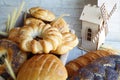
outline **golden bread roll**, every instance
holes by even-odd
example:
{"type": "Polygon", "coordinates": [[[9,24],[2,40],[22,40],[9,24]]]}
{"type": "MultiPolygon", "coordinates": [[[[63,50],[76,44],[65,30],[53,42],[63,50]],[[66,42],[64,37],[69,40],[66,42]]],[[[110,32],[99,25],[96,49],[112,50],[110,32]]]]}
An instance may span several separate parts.
{"type": "MultiPolygon", "coordinates": [[[[25,26],[20,28],[18,40],[15,40],[20,44],[20,48],[24,51],[31,52],[36,54],[37,53],[48,53],[53,50],[57,50],[56,49],[58,46],[62,41],[62,35],[56,28],[52,27],[48,24],[46,25],[39,25],[41,26],[34,25],[28,26],[30,27],[25,26]]],[[[8,34],[11,35],[11,34],[12,33],[8,34]]]]}
{"type": "MultiPolygon", "coordinates": [[[[10,64],[11,62],[12,66],[12,67],[15,73],[17,73],[20,67],[24,62],[27,58],[27,54],[26,53],[21,51],[17,45],[17,44],[11,41],[6,39],[2,39],[1,41],[0,39],[0,53],[1,57],[3,54],[7,54],[6,60],[7,58],[10,64]]],[[[0,66],[0,74],[3,74],[1,73],[5,72],[6,67],[4,63],[4,61],[0,66]]]]}
{"type": "Polygon", "coordinates": [[[14,28],[10,30],[8,38],[13,41],[16,42],[18,42],[19,38],[19,32],[20,28],[18,27],[16,28],[14,28]]]}
{"type": "Polygon", "coordinates": [[[78,39],[76,35],[70,32],[61,33],[57,28],[53,27],[50,26],[52,25],[46,24],[47,25],[42,25],[42,24],[38,26],[39,25],[30,24],[32,25],[26,25],[22,27],[17,29],[17,28],[12,29],[9,34],[9,39],[15,41],[13,42],[17,42],[22,50],[25,51],[35,53],[33,54],[40,53],[50,53],[50,52],[61,55],[61,54],[65,54],[66,53],[75,47],[78,43],[78,39]]]}
{"type": "Polygon", "coordinates": [[[45,25],[45,23],[41,20],[34,18],[27,18],[24,23],[24,25],[29,25],[33,24],[34,26],[34,24],[39,26],[39,25],[43,24],[41,25],[45,25]]]}
{"type": "Polygon", "coordinates": [[[67,33],[62,33],[63,36],[62,41],[62,42],[54,52],[53,50],[53,53],[64,54],[71,50],[76,46],[77,46],[78,42],[79,42],[78,39],[75,34],[69,33],[71,32],[65,32],[67,33]]]}
{"type": "Polygon", "coordinates": [[[29,11],[32,16],[36,18],[41,19],[41,20],[50,22],[54,20],[55,19],[55,15],[51,12],[47,10],[37,7],[32,7],[29,11]]]}
{"type": "Polygon", "coordinates": [[[61,33],[69,32],[69,26],[63,18],[58,18],[58,19],[53,21],[53,22],[50,23],[52,27],[56,27],[61,33]]]}
{"type": "Polygon", "coordinates": [[[97,59],[98,58],[111,55],[118,55],[115,53],[113,53],[102,50],[99,50],[95,51],[88,52],[84,55],[79,57],[78,58],[71,61],[66,64],[66,68],[68,72],[68,75],[71,76],[75,73],[80,69],[89,64],[93,61],[97,59]],[[72,64],[72,65],[71,66],[71,64],[72,64]]]}
{"type": "Polygon", "coordinates": [[[17,76],[17,80],[66,80],[67,78],[67,73],[66,69],[60,60],[55,56],[51,54],[42,54],[40,55],[36,55],[34,56],[30,59],[24,63],[19,72],[17,76]]]}

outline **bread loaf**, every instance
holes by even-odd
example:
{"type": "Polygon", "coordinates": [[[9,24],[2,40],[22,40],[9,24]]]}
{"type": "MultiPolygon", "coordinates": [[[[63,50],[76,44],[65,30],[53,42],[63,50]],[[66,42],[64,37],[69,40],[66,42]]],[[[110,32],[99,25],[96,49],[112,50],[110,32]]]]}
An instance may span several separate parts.
{"type": "Polygon", "coordinates": [[[18,74],[17,79],[18,80],[66,80],[67,76],[67,72],[64,66],[60,60],[55,56],[51,54],[42,54],[40,55],[36,55],[32,57],[32,58],[25,62],[25,63],[21,68],[18,74]]]}
{"type": "Polygon", "coordinates": [[[68,79],[71,80],[120,80],[120,75],[119,77],[120,73],[120,56],[116,55],[112,55],[110,56],[102,57],[97,59],[83,68],[82,67],[79,71],[78,69],[78,74],[75,75],[68,79]]]}
{"type": "MultiPolygon", "coordinates": [[[[5,53],[7,54],[7,57],[6,57],[8,60],[10,64],[11,62],[12,66],[12,67],[15,73],[17,73],[20,67],[24,62],[27,58],[27,54],[26,53],[21,51],[17,45],[17,44],[11,41],[6,39],[2,39],[1,41],[0,39],[0,53],[1,55],[5,53]]],[[[4,71],[5,72],[6,67],[4,63],[4,61],[0,66],[0,73],[1,75],[4,71]]]]}
{"type": "Polygon", "coordinates": [[[79,57],[78,58],[71,61],[66,64],[66,66],[69,76],[71,76],[75,73],[81,68],[82,68],[90,63],[94,60],[98,58],[106,56],[113,55],[117,54],[118,53],[113,53],[112,51],[112,53],[109,51],[110,52],[102,50],[99,50],[95,51],[88,52],[84,55],[79,57]]]}

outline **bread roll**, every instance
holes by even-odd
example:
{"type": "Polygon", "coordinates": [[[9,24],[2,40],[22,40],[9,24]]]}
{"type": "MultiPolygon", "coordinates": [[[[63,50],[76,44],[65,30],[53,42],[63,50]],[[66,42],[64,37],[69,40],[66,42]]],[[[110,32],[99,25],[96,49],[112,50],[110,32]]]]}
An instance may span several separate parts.
{"type": "Polygon", "coordinates": [[[19,72],[17,76],[17,80],[66,80],[67,76],[67,72],[64,66],[60,60],[55,56],[51,54],[42,54],[40,55],[36,55],[34,56],[30,59],[24,63],[19,72]]]}
{"type": "Polygon", "coordinates": [[[39,7],[32,7],[29,11],[32,16],[36,18],[41,19],[41,20],[50,22],[54,20],[55,19],[55,15],[50,11],[43,9],[39,7]]]}
{"type": "Polygon", "coordinates": [[[102,50],[99,50],[95,51],[88,52],[84,55],[79,57],[78,58],[71,61],[66,64],[67,72],[68,70],[68,75],[71,76],[75,73],[80,69],[89,64],[96,59],[102,57],[112,55],[116,55],[116,53],[111,52],[113,53],[102,50]],[[72,63],[72,67],[71,65],[72,63]]]}
{"type": "Polygon", "coordinates": [[[119,72],[120,68],[120,56],[116,55],[118,56],[112,55],[110,56],[102,57],[95,60],[94,61],[83,68],[82,67],[79,71],[78,69],[78,74],[75,75],[70,78],[69,80],[120,80],[120,70],[119,72]],[[118,67],[119,65],[119,69],[118,67]]]}
{"type": "Polygon", "coordinates": [[[61,33],[69,32],[69,26],[63,18],[58,18],[58,19],[50,23],[52,27],[56,27],[61,33]]]}
{"type": "Polygon", "coordinates": [[[38,26],[42,24],[43,25],[45,25],[45,23],[41,20],[34,18],[27,18],[24,23],[24,25],[37,25],[38,26]]]}
{"type": "Polygon", "coordinates": [[[24,51],[28,52],[32,52],[34,54],[49,53],[51,52],[55,54],[61,55],[66,53],[74,48],[78,43],[79,42],[77,36],[74,34],[69,32],[61,33],[57,28],[53,27],[49,24],[44,25],[40,24],[41,25],[26,25],[22,27],[19,29],[12,29],[12,31],[10,31],[9,35],[9,39],[10,39],[18,43],[20,48],[24,51]],[[14,34],[15,33],[17,34],[14,34]]]}
{"type": "MultiPolygon", "coordinates": [[[[27,54],[26,53],[21,51],[17,45],[17,44],[11,41],[6,39],[2,39],[1,41],[0,39],[0,55],[3,55],[1,54],[7,53],[7,57],[6,57],[8,60],[10,64],[11,62],[12,66],[12,67],[15,73],[17,73],[20,67],[24,62],[27,58],[27,54]]],[[[1,73],[5,72],[6,67],[3,61],[3,64],[0,65],[0,74],[3,74],[1,73]]]]}
{"type": "Polygon", "coordinates": [[[62,33],[62,42],[54,52],[53,50],[53,53],[64,54],[71,50],[76,46],[77,46],[79,42],[78,38],[75,34],[68,32],[64,32],[66,33],[62,33]]]}
{"type": "Polygon", "coordinates": [[[17,43],[19,42],[19,33],[20,27],[15,27],[17,28],[14,28],[10,30],[8,38],[13,41],[17,43]]]}
{"type": "Polygon", "coordinates": [[[44,25],[40,25],[40,26],[33,25],[29,26],[25,26],[21,28],[20,27],[19,35],[19,39],[17,41],[19,42],[20,41],[19,45],[22,50],[24,51],[31,52],[35,54],[40,53],[40,54],[43,53],[48,53],[53,50],[57,50],[56,49],[60,44],[62,41],[62,35],[56,28],[52,27],[48,24],[44,25]]]}

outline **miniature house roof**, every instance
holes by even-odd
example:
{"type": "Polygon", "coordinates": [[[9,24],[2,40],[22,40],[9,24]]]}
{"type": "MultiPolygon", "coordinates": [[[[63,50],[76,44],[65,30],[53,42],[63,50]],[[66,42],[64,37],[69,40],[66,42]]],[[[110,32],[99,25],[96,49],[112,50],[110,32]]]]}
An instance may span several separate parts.
{"type": "Polygon", "coordinates": [[[100,8],[96,6],[97,5],[92,6],[89,4],[85,6],[82,13],[80,17],[80,21],[81,20],[93,23],[100,25],[103,20],[101,13],[100,8]]]}

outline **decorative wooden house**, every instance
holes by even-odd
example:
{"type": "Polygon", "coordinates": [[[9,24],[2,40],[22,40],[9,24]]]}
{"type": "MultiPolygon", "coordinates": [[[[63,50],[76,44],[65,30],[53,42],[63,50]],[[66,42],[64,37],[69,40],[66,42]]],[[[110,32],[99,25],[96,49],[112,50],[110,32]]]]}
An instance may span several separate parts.
{"type": "Polygon", "coordinates": [[[116,9],[116,5],[115,3],[112,9],[108,15],[108,13],[106,9],[105,4],[101,4],[103,5],[100,7],[99,7],[95,5],[92,6],[89,4],[85,6],[82,13],[80,17],[80,19],[82,22],[81,37],[81,43],[80,48],[85,49],[83,50],[88,50],[90,51],[99,49],[100,46],[104,43],[106,35],[107,35],[108,31],[108,29],[107,22],[115,10],[116,9]]]}

